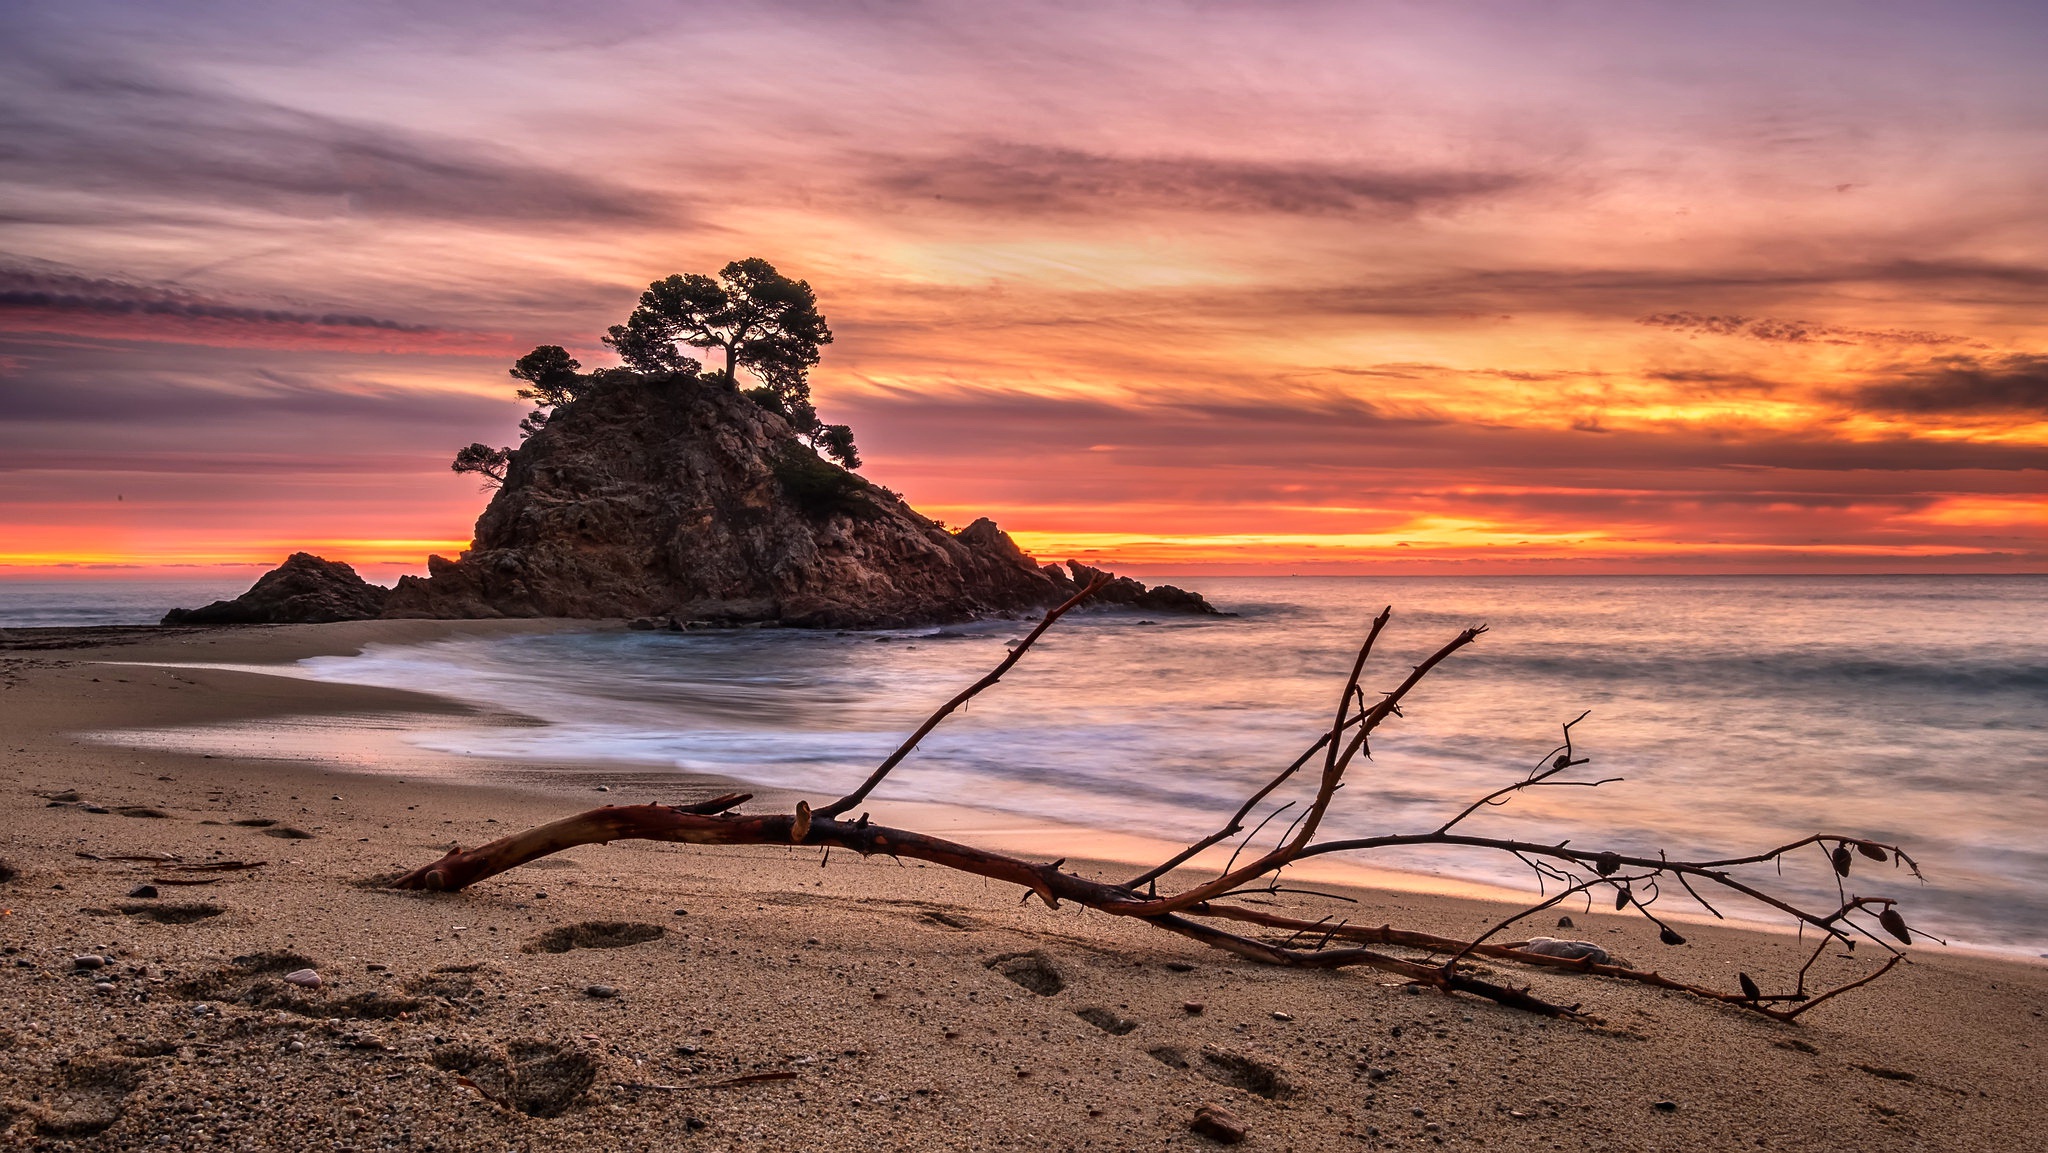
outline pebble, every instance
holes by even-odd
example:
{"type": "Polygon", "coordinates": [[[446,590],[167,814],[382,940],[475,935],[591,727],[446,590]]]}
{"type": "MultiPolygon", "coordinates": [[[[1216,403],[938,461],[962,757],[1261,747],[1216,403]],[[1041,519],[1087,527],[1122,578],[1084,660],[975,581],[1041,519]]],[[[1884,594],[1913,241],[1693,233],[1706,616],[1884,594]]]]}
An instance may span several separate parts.
{"type": "Polygon", "coordinates": [[[1560,916],[1557,922],[1557,927],[1562,928],[1570,928],[1574,927],[1574,923],[1572,919],[1568,914],[1564,916],[1560,916]]]}
{"type": "Polygon", "coordinates": [[[619,997],[619,991],[616,987],[600,984],[594,984],[586,987],[583,991],[586,996],[598,999],[609,999],[619,997]]]}
{"type": "Polygon", "coordinates": [[[1283,1011],[1274,1011],[1270,1014],[1273,1020],[1281,1022],[1290,1022],[1295,1019],[1292,1015],[1283,1011]]]}
{"type": "Polygon", "coordinates": [[[295,1054],[303,1052],[306,1047],[304,1042],[299,1040],[290,1040],[284,1047],[285,1052],[295,1054]]]}
{"type": "Polygon", "coordinates": [[[1202,1002],[1189,1001],[1184,1003],[1182,1007],[1187,1014],[1194,1015],[1201,1015],[1205,1007],[1202,1002]]]}
{"type": "Polygon", "coordinates": [[[74,969],[82,971],[96,970],[104,967],[107,963],[106,957],[95,954],[83,954],[72,957],[72,965],[74,969]]]}
{"type": "Polygon", "coordinates": [[[104,981],[94,983],[94,988],[97,992],[104,993],[110,993],[116,991],[116,986],[112,982],[104,981]]]}
{"type": "Polygon", "coordinates": [[[128,898],[151,899],[159,896],[159,891],[155,886],[147,884],[141,884],[132,888],[127,894],[128,898]]]}
{"type": "Polygon", "coordinates": [[[1675,1112],[1678,1107],[1677,1102],[1670,1100],[1661,1100],[1654,1103],[1653,1108],[1662,1112],[1675,1112]]]}
{"type": "Polygon", "coordinates": [[[1202,1105],[1196,1112],[1189,1125],[1190,1129],[1197,1134],[1222,1144],[1239,1144],[1246,1140],[1247,1131],[1242,1121],[1233,1113],[1221,1104],[1210,1102],[1202,1105]]]}
{"type": "Polygon", "coordinates": [[[323,981],[320,975],[315,969],[305,968],[288,973],[282,979],[287,983],[304,988],[315,989],[322,987],[323,981]]]}
{"type": "Polygon", "coordinates": [[[600,785],[596,787],[595,791],[600,792],[605,792],[607,793],[611,791],[610,787],[605,785],[600,785]]]}

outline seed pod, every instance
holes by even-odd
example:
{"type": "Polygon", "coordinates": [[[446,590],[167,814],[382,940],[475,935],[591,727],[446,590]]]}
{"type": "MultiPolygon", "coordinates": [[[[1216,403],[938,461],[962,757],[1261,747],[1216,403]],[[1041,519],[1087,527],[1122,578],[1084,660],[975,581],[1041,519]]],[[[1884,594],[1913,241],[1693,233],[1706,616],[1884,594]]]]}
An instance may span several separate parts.
{"type": "Polygon", "coordinates": [[[1847,877],[1850,872],[1853,856],[1847,844],[1843,843],[1836,846],[1831,855],[1832,863],[1835,872],[1841,877],[1847,877]]]}
{"type": "Polygon", "coordinates": [[[1553,759],[1552,767],[1559,770],[1570,767],[1570,759],[1568,754],[1560,754],[1553,759]]]}
{"type": "Polygon", "coordinates": [[[1617,890],[1615,905],[1616,912],[1625,909],[1632,899],[1632,893],[1627,885],[1620,885],[1617,890]]]}
{"type": "Polygon", "coordinates": [[[1738,972],[1739,983],[1745,997],[1752,1001],[1760,1000],[1762,994],[1760,989],[1752,978],[1746,973],[1738,972]]]}
{"type": "Polygon", "coordinates": [[[1685,945],[1686,939],[1668,926],[1661,929],[1659,939],[1664,945],[1676,946],[1685,945]]]}
{"type": "Polygon", "coordinates": [[[1599,854],[1595,859],[1596,872],[1602,876],[1611,875],[1619,870],[1621,863],[1618,853],[1607,851],[1599,854]]]}
{"type": "Polygon", "coordinates": [[[1903,943],[1912,944],[1911,934],[1905,921],[1895,908],[1887,907],[1879,916],[1879,923],[1886,931],[1903,943]]]}
{"type": "Polygon", "coordinates": [[[1884,849],[1876,846],[1867,844],[1857,844],[1857,849],[1861,854],[1870,859],[1883,863],[1889,859],[1884,849]]]}

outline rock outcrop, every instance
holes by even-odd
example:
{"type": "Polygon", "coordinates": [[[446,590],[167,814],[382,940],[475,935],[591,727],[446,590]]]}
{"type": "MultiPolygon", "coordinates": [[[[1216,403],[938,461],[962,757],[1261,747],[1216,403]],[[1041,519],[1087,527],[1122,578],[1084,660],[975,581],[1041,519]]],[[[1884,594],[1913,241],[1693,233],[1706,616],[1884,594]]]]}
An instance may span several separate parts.
{"type": "MultiPolygon", "coordinates": [[[[803,627],[871,627],[932,623],[1048,606],[1070,596],[1094,570],[1038,565],[991,521],[980,519],[955,534],[914,511],[895,494],[820,459],[782,418],[715,379],[642,377],[619,372],[601,377],[512,453],[502,485],[477,523],[473,546],[458,559],[430,558],[428,578],[403,577],[382,607],[386,617],[476,618],[481,617],[661,618],[727,624],[771,622],[803,627]]],[[[1214,612],[1196,594],[1119,579],[1105,600],[1154,611],[1214,612]]]]}
{"type": "Polygon", "coordinates": [[[249,591],[232,601],[217,601],[198,609],[172,609],[161,622],[171,625],[326,623],[374,618],[382,614],[391,590],[366,582],[348,565],[301,552],[292,554],[282,565],[259,578],[249,591]]]}

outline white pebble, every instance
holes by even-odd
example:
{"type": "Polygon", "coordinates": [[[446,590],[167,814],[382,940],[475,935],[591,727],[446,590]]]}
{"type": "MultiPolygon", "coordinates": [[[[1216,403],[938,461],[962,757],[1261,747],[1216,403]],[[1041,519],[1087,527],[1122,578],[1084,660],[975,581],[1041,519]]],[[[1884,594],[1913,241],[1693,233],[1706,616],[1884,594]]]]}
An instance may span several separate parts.
{"type": "Polygon", "coordinates": [[[322,979],[316,970],[309,968],[294,971],[285,975],[282,980],[299,987],[316,989],[321,987],[323,983],[322,979]]]}

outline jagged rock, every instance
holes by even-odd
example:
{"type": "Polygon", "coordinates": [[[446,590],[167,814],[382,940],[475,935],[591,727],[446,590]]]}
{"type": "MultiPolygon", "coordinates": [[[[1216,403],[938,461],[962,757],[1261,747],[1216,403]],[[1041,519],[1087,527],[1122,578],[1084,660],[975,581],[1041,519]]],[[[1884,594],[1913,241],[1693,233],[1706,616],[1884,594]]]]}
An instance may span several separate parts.
{"type": "Polygon", "coordinates": [[[249,591],[232,601],[217,601],[198,609],[173,609],[161,620],[166,625],[281,623],[324,623],[375,618],[383,612],[390,590],[362,580],[349,565],[300,552],[292,554],[282,565],[259,578],[249,591]]]}
{"type": "MultiPolygon", "coordinates": [[[[403,577],[383,607],[385,617],[509,617],[638,618],[643,626],[770,623],[806,627],[874,627],[932,623],[1046,607],[1071,595],[1090,568],[1040,568],[992,522],[982,518],[954,534],[919,514],[891,492],[819,458],[782,419],[716,379],[643,377],[618,372],[598,379],[511,454],[504,481],[478,522],[472,547],[458,559],[430,557],[428,578],[403,577]]],[[[1213,611],[1194,594],[1118,579],[1104,601],[1154,611],[1213,611]]]]}
{"type": "MultiPolygon", "coordinates": [[[[1096,595],[1095,603],[1126,606],[1150,611],[1203,614],[1217,613],[1199,594],[1170,585],[1148,587],[1128,577],[1113,577],[1109,584],[1096,595]]],[[[1066,563],[1072,574],[1071,583],[1077,588],[1103,574],[1102,570],[1071,560],[1066,563]]]]}

